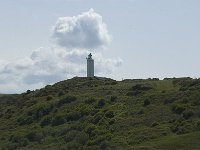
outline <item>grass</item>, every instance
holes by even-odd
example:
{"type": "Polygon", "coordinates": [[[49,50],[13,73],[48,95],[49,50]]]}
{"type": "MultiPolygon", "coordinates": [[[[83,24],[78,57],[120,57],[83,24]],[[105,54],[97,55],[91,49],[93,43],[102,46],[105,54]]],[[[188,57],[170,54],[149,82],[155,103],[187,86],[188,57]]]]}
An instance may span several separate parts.
{"type": "Polygon", "coordinates": [[[80,78],[76,77],[72,79],[63,81],[51,86],[49,85],[39,90],[31,91],[17,95],[0,95],[0,149],[6,150],[13,149],[107,149],[170,149],[183,149],[199,149],[200,115],[200,80],[188,78],[177,78],[162,80],[153,79],[141,80],[129,80],[117,81],[107,78],[103,79],[93,78],[80,78]]]}
{"type": "Polygon", "coordinates": [[[158,139],[153,140],[142,144],[134,148],[137,150],[143,149],[150,150],[170,150],[168,149],[175,150],[199,150],[200,148],[199,140],[200,138],[200,132],[194,132],[190,133],[182,135],[169,135],[169,136],[158,139]]]}

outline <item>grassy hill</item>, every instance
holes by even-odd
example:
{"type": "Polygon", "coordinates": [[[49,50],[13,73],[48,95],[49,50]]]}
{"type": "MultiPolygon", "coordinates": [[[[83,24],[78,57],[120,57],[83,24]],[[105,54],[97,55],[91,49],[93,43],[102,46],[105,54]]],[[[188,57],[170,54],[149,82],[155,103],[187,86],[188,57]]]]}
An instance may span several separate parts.
{"type": "Polygon", "coordinates": [[[80,78],[76,77],[69,80],[63,81],[51,86],[49,85],[44,88],[39,90],[31,91],[17,95],[0,95],[0,149],[5,150],[11,150],[15,149],[26,150],[26,149],[33,150],[44,149],[53,150],[58,149],[62,150],[69,149],[88,149],[86,150],[99,149],[103,150],[112,149],[161,150],[159,149],[187,150],[192,149],[196,150],[200,149],[200,79],[182,78],[177,78],[160,80],[156,79],[139,80],[129,80],[117,81],[105,78],[80,78]]]}

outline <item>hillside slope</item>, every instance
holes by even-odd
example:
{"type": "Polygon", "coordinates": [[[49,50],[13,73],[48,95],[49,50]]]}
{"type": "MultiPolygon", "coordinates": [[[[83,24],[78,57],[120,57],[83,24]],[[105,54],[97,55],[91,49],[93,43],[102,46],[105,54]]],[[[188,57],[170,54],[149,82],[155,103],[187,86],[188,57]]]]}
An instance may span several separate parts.
{"type": "Polygon", "coordinates": [[[69,80],[63,81],[51,86],[49,85],[42,89],[33,91],[28,91],[19,95],[0,95],[0,149],[6,150],[19,149],[31,149],[35,150],[40,149],[94,149],[138,149],[142,150],[177,149],[183,150],[194,149],[200,149],[200,80],[188,78],[177,78],[161,80],[154,79],[142,80],[129,80],[117,81],[105,78],[80,78],[76,77],[69,80]]]}

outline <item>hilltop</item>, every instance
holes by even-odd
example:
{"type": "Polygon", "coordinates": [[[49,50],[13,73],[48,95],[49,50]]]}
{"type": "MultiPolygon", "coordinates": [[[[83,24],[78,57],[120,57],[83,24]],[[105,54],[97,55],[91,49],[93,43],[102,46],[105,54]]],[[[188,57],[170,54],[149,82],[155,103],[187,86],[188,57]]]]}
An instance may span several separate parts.
{"type": "Polygon", "coordinates": [[[200,149],[200,79],[182,78],[168,78],[161,80],[155,78],[146,80],[138,79],[133,79],[118,81],[106,78],[84,78],[77,77],[51,85],[48,85],[42,89],[33,91],[28,90],[26,93],[11,95],[0,95],[0,149],[5,150],[9,150],[18,149],[23,150],[27,149],[31,150],[46,149],[50,150],[59,149],[125,149],[148,150],[159,150],[178,149],[182,150],[195,149],[200,149]]]}

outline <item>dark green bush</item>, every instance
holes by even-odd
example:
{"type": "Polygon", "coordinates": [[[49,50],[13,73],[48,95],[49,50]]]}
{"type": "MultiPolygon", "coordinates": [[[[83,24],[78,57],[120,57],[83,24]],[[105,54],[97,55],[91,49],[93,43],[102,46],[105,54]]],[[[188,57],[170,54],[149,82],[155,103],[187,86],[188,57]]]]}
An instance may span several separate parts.
{"type": "Polygon", "coordinates": [[[117,96],[111,96],[110,101],[111,102],[116,102],[117,98],[117,96]]]}
{"type": "Polygon", "coordinates": [[[88,125],[85,129],[85,132],[91,136],[93,133],[93,132],[96,128],[96,126],[92,124],[88,125]]]}
{"type": "Polygon", "coordinates": [[[130,90],[134,90],[143,91],[147,91],[153,88],[149,85],[137,84],[133,86],[132,87],[130,90]]]}
{"type": "Polygon", "coordinates": [[[149,99],[145,99],[143,103],[143,106],[148,106],[150,104],[150,100],[149,99]]]}
{"type": "Polygon", "coordinates": [[[103,107],[105,104],[105,100],[104,99],[100,99],[98,102],[98,107],[103,107]]]}
{"type": "Polygon", "coordinates": [[[88,133],[87,135],[85,132],[78,132],[77,136],[76,134],[74,141],[75,139],[76,143],[78,143],[82,145],[84,145],[89,139],[88,133]]]}
{"type": "Polygon", "coordinates": [[[66,120],[69,121],[76,121],[80,119],[80,118],[84,116],[84,113],[80,111],[73,111],[69,113],[66,115],[66,120]]]}
{"type": "Polygon", "coordinates": [[[59,91],[58,96],[60,97],[64,95],[64,92],[63,91],[59,91]]]}
{"type": "Polygon", "coordinates": [[[24,137],[18,134],[19,135],[11,135],[9,139],[10,142],[14,143],[18,143],[17,147],[22,147],[27,145],[28,144],[28,140],[24,137]]]}
{"type": "Polygon", "coordinates": [[[87,104],[91,104],[95,102],[97,100],[93,98],[88,98],[90,99],[86,99],[85,102],[87,104]]]}
{"type": "Polygon", "coordinates": [[[180,114],[186,109],[185,105],[180,104],[176,104],[172,106],[172,111],[178,114],[180,114]]]}
{"type": "Polygon", "coordinates": [[[155,127],[156,126],[160,124],[157,122],[153,122],[151,126],[151,127],[155,127]]]}
{"type": "Polygon", "coordinates": [[[33,123],[33,117],[29,116],[21,115],[23,116],[20,116],[17,120],[17,121],[19,124],[20,125],[27,125],[33,123]]]}
{"type": "Polygon", "coordinates": [[[57,126],[65,123],[65,116],[61,115],[62,116],[56,116],[56,117],[52,119],[52,126],[57,126]]]}
{"type": "Polygon", "coordinates": [[[191,110],[185,110],[183,113],[183,117],[186,119],[188,119],[194,115],[194,112],[191,110]]]}
{"type": "Polygon", "coordinates": [[[74,96],[65,96],[65,97],[59,100],[57,104],[58,107],[59,105],[59,107],[65,104],[67,104],[77,100],[78,99],[74,96]]]}
{"type": "Polygon", "coordinates": [[[94,116],[94,120],[93,118],[92,123],[96,124],[100,122],[99,121],[103,118],[103,114],[102,113],[98,113],[94,116]]]}
{"type": "Polygon", "coordinates": [[[48,101],[53,99],[53,97],[51,96],[47,96],[46,100],[48,101]]]}
{"type": "Polygon", "coordinates": [[[54,106],[53,104],[40,104],[42,105],[37,105],[32,108],[33,109],[29,111],[28,114],[28,115],[33,117],[34,120],[36,120],[46,115],[47,115],[53,110],[54,106]]]}
{"type": "Polygon", "coordinates": [[[66,143],[73,141],[74,141],[79,144],[83,145],[87,142],[89,138],[88,134],[84,133],[86,132],[82,132],[75,130],[71,130],[65,135],[64,140],[66,143]]]}
{"type": "Polygon", "coordinates": [[[113,111],[108,111],[105,113],[105,117],[109,118],[113,118],[114,116],[114,115],[113,111]]]}
{"type": "Polygon", "coordinates": [[[52,118],[51,116],[45,116],[42,120],[40,124],[42,127],[46,126],[50,124],[51,124],[52,118]]]}
{"type": "Polygon", "coordinates": [[[72,141],[72,139],[73,141],[75,137],[78,133],[78,131],[76,130],[72,130],[68,131],[64,138],[64,141],[67,143],[72,141]]]}
{"type": "Polygon", "coordinates": [[[134,91],[130,91],[125,95],[130,96],[136,96],[142,93],[142,91],[136,90],[134,91]]]}
{"type": "Polygon", "coordinates": [[[26,135],[27,139],[32,142],[41,142],[44,137],[43,133],[37,130],[33,130],[35,131],[32,131],[26,135]]]}

